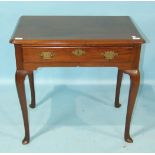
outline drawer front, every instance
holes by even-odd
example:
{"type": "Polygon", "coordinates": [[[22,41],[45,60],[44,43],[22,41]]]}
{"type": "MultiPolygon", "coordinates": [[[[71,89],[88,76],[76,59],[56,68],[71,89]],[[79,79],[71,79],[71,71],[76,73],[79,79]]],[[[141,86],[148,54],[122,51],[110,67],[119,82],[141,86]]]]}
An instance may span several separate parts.
{"type": "Polygon", "coordinates": [[[71,47],[27,47],[23,47],[23,60],[25,63],[34,62],[32,63],[45,62],[97,62],[114,63],[118,62],[119,63],[129,63],[133,62],[134,58],[134,54],[133,47],[88,47],[75,48],[71,47]]]}

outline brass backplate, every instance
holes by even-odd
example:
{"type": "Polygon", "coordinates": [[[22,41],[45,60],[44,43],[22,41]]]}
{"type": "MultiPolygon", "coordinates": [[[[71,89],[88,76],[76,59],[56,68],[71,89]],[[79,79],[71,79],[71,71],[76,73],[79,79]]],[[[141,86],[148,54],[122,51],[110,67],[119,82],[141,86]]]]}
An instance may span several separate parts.
{"type": "Polygon", "coordinates": [[[79,57],[80,56],[82,56],[86,54],[87,53],[83,50],[79,49],[74,49],[76,50],[72,51],[72,54],[79,57]]]}
{"type": "Polygon", "coordinates": [[[101,55],[105,57],[105,59],[110,60],[114,59],[116,55],[117,57],[118,55],[118,53],[114,51],[104,51],[106,52],[102,52],[101,55]]]}
{"type": "Polygon", "coordinates": [[[56,53],[52,52],[46,51],[48,52],[42,52],[41,55],[42,59],[50,59],[54,57],[56,55],[54,54],[56,53]]]}

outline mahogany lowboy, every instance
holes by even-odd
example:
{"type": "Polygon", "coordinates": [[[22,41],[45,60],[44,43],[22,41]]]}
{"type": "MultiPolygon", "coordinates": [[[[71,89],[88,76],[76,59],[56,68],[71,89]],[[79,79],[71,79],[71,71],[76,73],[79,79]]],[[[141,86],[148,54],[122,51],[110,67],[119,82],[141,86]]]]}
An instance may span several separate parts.
{"type": "Polygon", "coordinates": [[[27,105],[24,84],[25,77],[28,75],[31,89],[31,102],[30,107],[34,108],[36,104],[35,101],[35,96],[33,72],[35,70],[39,67],[49,67],[78,66],[85,67],[83,66],[94,67],[117,67],[118,71],[116,91],[115,102],[115,107],[120,107],[119,98],[122,78],[124,73],[129,75],[131,80],[127,111],[126,118],[126,122],[124,136],[125,141],[131,143],[133,141],[130,135],[130,126],[131,118],[140,82],[139,61],[140,57],[141,45],[144,41],[140,35],[129,17],[125,16],[115,17],[110,16],[90,17],[83,17],[75,16],[77,17],[67,16],[24,16],[20,18],[18,25],[14,34],[10,41],[15,45],[16,61],[17,70],[16,73],[16,82],[18,94],[23,116],[25,131],[25,136],[23,140],[23,144],[29,143],[30,139],[27,105]]]}

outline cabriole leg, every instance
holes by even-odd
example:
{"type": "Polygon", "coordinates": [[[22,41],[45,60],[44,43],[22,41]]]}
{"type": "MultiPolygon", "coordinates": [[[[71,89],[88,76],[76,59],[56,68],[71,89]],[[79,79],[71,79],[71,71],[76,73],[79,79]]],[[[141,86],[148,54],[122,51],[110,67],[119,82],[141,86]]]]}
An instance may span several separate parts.
{"type": "Polygon", "coordinates": [[[140,80],[140,75],[139,70],[127,70],[123,72],[127,73],[130,77],[130,88],[129,95],[128,104],[126,118],[126,122],[125,129],[124,138],[126,142],[130,143],[134,142],[133,141],[130,135],[130,126],[132,114],[135,103],[136,98],[139,86],[140,80]]]}
{"type": "Polygon", "coordinates": [[[16,85],[19,99],[22,112],[24,124],[25,132],[25,136],[22,142],[24,144],[28,144],[30,139],[29,131],[29,127],[28,116],[27,105],[25,91],[25,86],[24,84],[25,78],[27,74],[27,72],[25,71],[19,70],[21,71],[17,70],[16,73],[15,77],[16,81],[16,85]]]}

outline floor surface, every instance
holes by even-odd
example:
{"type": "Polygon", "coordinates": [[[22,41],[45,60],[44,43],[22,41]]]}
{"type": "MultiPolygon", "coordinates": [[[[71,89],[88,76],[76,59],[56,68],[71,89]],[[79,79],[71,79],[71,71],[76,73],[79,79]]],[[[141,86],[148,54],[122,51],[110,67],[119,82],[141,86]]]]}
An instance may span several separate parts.
{"type": "MultiPolygon", "coordinates": [[[[155,87],[149,85],[141,86],[137,99],[136,105],[134,110],[131,129],[131,135],[134,141],[133,145],[126,143],[123,138],[124,133],[124,129],[129,87],[128,85],[123,85],[121,91],[121,100],[122,106],[119,108],[114,108],[115,85],[83,85],[70,85],[36,84],[36,97],[37,107],[34,109],[28,108],[31,134],[31,142],[27,145],[22,145],[21,142],[24,134],[23,129],[22,115],[20,109],[20,107],[17,96],[16,88],[14,84],[9,85],[1,84],[0,87],[0,123],[0,152],[155,152],[155,87]]],[[[29,87],[26,85],[27,99],[30,104],[30,96],[29,87]]]]}

